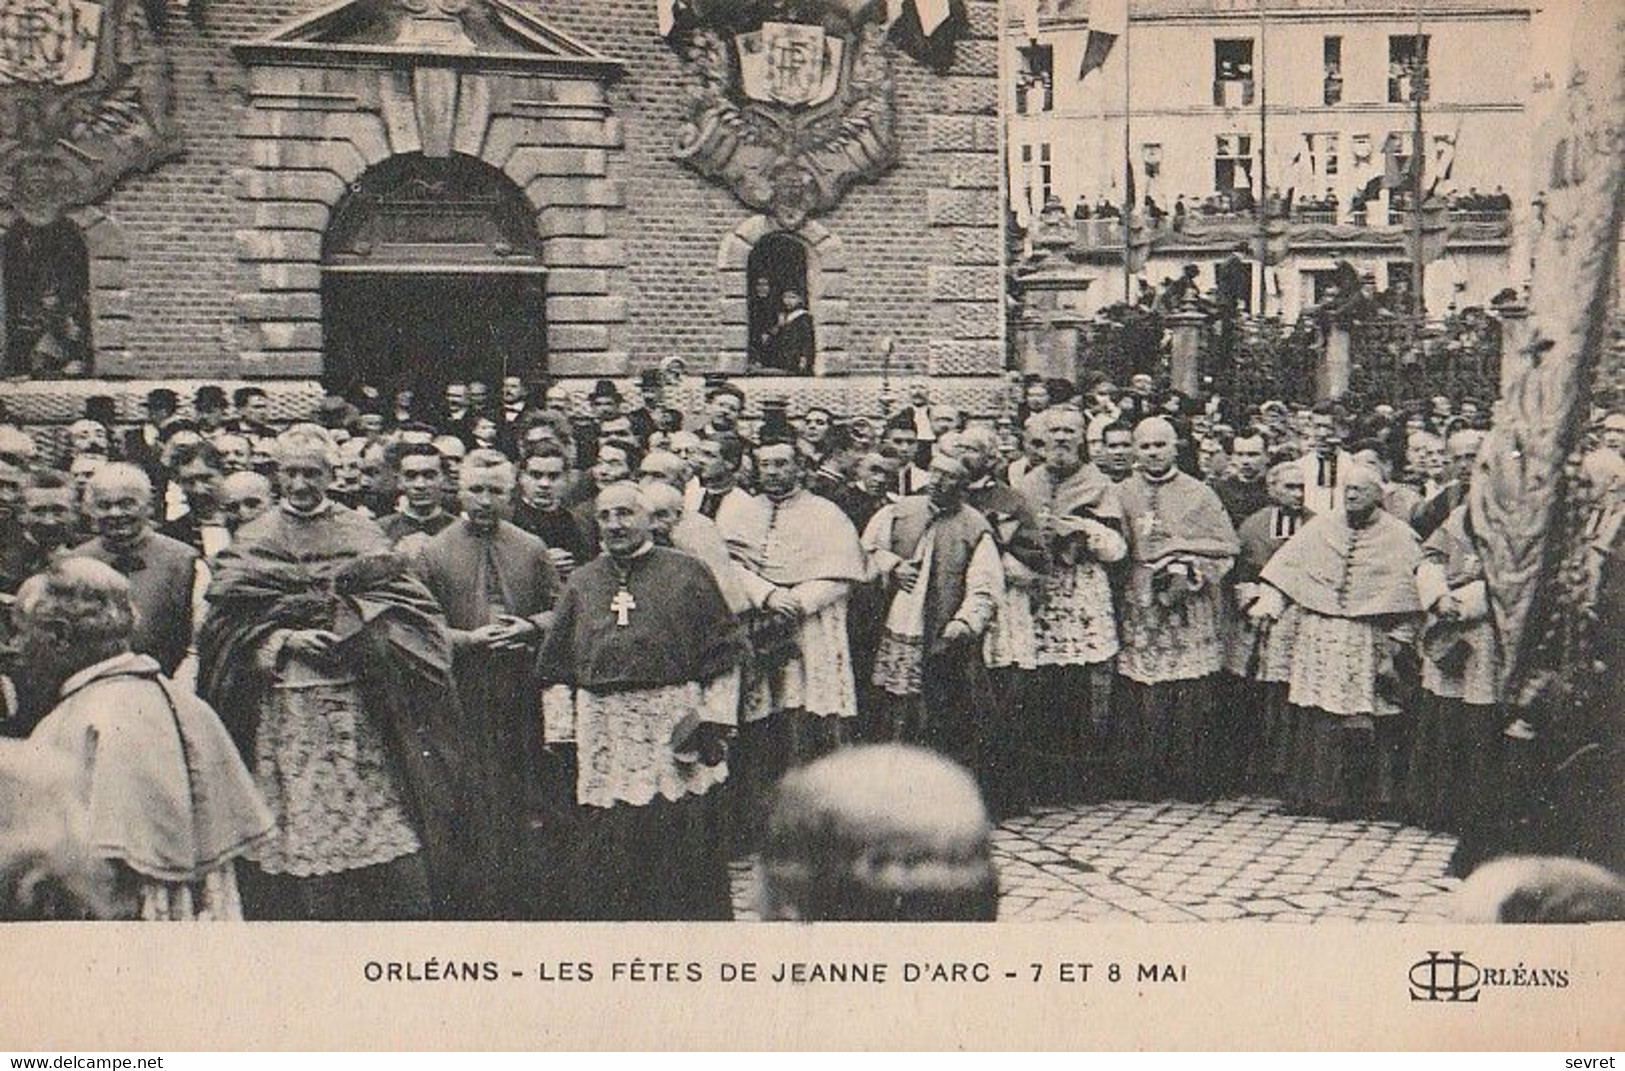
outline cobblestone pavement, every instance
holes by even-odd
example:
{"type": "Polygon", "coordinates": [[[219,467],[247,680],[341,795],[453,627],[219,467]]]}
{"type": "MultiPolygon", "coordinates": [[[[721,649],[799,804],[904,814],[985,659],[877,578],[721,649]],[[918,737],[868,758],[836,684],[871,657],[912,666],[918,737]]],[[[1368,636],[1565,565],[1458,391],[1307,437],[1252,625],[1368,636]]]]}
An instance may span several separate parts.
{"type": "MultiPolygon", "coordinates": [[[[1247,797],[1202,804],[1113,802],[1044,809],[1003,823],[994,836],[1002,889],[1000,918],[1007,921],[1195,922],[1240,919],[1288,923],[1441,921],[1458,879],[1445,876],[1454,838],[1393,822],[1332,821],[1283,813],[1279,800],[1247,797]]],[[[754,876],[748,864],[737,865],[734,875],[738,917],[754,917],[754,876]]]]}

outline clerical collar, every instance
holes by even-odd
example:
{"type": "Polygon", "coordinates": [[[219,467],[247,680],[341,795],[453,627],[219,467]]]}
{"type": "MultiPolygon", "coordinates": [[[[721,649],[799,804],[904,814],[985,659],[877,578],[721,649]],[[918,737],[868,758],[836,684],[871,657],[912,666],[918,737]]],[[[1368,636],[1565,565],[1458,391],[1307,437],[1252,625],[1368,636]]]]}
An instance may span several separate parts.
{"type": "Polygon", "coordinates": [[[317,506],[307,511],[294,507],[292,503],[285,499],[281,503],[282,510],[289,515],[302,518],[313,518],[324,514],[330,511],[333,505],[331,498],[324,497],[317,506]]]}
{"type": "Polygon", "coordinates": [[[1166,484],[1173,481],[1179,471],[1177,466],[1171,466],[1166,472],[1160,475],[1154,475],[1144,470],[1140,470],[1140,475],[1148,482],[1155,484],[1166,484]]]}
{"type": "Polygon", "coordinates": [[[632,561],[643,557],[655,550],[655,544],[652,537],[645,541],[639,548],[626,555],[619,555],[609,554],[610,561],[617,564],[632,561]]]}
{"type": "Polygon", "coordinates": [[[402,514],[414,520],[421,521],[428,521],[437,518],[444,510],[438,503],[428,513],[419,513],[413,509],[412,504],[408,501],[403,504],[402,514]]]}

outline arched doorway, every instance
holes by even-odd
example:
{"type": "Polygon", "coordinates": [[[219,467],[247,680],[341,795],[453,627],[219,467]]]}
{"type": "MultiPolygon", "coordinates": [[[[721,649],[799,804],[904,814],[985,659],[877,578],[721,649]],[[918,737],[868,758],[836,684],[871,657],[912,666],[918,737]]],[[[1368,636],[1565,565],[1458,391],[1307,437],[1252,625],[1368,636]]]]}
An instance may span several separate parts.
{"type": "Polygon", "coordinates": [[[439,398],[446,382],[481,380],[495,387],[505,375],[517,375],[533,383],[546,371],[545,276],[533,213],[522,191],[500,171],[481,161],[463,156],[436,159],[412,154],[393,157],[365,172],[335,209],[323,240],[323,318],[327,380],[341,390],[370,384],[384,393],[409,386],[422,398],[439,398]]]}

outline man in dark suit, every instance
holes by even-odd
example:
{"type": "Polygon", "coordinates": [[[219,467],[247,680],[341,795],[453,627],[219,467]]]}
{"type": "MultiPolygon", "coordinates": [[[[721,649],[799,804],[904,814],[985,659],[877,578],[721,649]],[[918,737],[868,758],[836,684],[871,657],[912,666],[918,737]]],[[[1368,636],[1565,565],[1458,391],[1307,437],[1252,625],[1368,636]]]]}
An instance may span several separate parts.
{"type": "Polygon", "coordinates": [[[70,551],[74,555],[90,557],[108,564],[129,578],[132,602],[137,614],[131,650],[154,657],[167,675],[173,677],[193,645],[194,610],[207,583],[207,570],[201,569],[197,550],[151,530],[152,487],[144,472],[129,463],[109,463],[98,470],[88,481],[86,507],[100,534],[70,551]]]}
{"type": "Polygon", "coordinates": [[[532,447],[522,461],[519,476],[519,492],[513,514],[513,524],[543,540],[553,565],[565,581],[576,565],[583,563],[591,557],[591,541],[580,520],[565,502],[565,494],[571,479],[564,447],[556,443],[543,441],[532,447]]]}
{"type": "Polygon", "coordinates": [[[800,292],[795,290],[786,290],[782,296],[783,311],[769,338],[768,356],[770,367],[792,375],[809,375],[813,372],[816,360],[816,343],[813,321],[800,292]]]}
{"type": "Polygon", "coordinates": [[[1411,524],[1422,540],[1428,538],[1466,498],[1479,447],[1483,440],[1483,433],[1474,429],[1463,429],[1452,433],[1447,441],[1447,451],[1452,479],[1418,507],[1411,524]]]}
{"type": "Polygon", "coordinates": [[[162,525],[159,530],[162,535],[188,545],[205,560],[212,559],[229,541],[230,536],[219,508],[220,484],[224,474],[221,454],[211,443],[201,441],[197,443],[178,444],[171,457],[176,481],[186,496],[187,509],[184,513],[162,525]]]}

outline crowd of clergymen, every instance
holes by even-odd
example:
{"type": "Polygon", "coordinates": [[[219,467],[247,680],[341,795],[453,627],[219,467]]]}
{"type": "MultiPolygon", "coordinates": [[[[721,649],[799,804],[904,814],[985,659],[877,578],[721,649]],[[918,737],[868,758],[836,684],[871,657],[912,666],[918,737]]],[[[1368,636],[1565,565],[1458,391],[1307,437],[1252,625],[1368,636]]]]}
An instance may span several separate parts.
{"type": "MultiPolygon", "coordinates": [[[[1441,399],[1411,413],[1261,405],[1232,426],[1137,377],[1124,389],[1027,381],[1005,416],[984,422],[933,400],[922,382],[883,423],[767,403],[751,422],[737,385],[652,374],[627,393],[601,380],[584,399],[557,385],[535,398],[521,380],[450,386],[431,408],[410,396],[325,399],[313,421],[277,427],[263,392],[201,389],[184,419],[171,392],[152,392],[145,424],[123,431],[87,417],[54,444],[0,426],[0,580],[14,604],[0,731],[80,758],[98,864],[113,864],[118,912],[150,918],[730,918],[729,860],[759,851],[781,887],[822,874],[838,899],[874,895],[850,883],[876,856],[821,841],[820,825],[767,817],[780,778],[852,743],[919,744],[968,768],[995,815],[1084,798],[1189,799],[1262,792],[1323,816],[1393,818],[1460,833],[1481,819],[1500,739],[1529,731],[1498,705],[1496,644],[1464,505],[1481,419],[1441,399]]],[[[913,752],[852,763],[844,775],[876,783],[868,809],[932,812],[975,844],[980,819],[913,752]]],[[[108,900],[59,880],[25,898],[36,915],[108,900]]],[[[1619,454],[1625,426],[1609,418],[1605,446],[1619,454]]]]}

